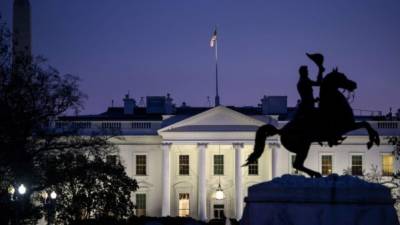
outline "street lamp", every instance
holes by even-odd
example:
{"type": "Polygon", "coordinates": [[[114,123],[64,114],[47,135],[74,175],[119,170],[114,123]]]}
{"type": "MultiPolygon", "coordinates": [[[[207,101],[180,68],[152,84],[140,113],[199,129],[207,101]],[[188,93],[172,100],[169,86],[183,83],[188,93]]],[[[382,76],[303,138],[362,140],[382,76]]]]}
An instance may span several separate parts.
{"type": "Polygon", "coordinates": [[[44,206],[46,207],[47,211],[47,219],[48,225],[49,225],[53,224],[55,215],[55,209],[57,194],[55,191],[51,191],[49,195],[45,190],[42,194],[42,196],[44,200],[44,206]]]}
{"type": "Polygon", "coordinates": [[[11,186],[8,188],[8,192],[10,195],[10,200],[13,201],[14,201],[14,197],[15,189],[13,186],[11,186]]]}
{"type": "Polygon", "coordinates": [[[25,184],[20,184],[17,189],[17,192],[14,186],[12,185],[8,188],[8,192],[10,195],[10,200],[12,205],[14,209],[14,222],[11,223],[18,224],[19,224],[19,216],[21,209],[24,205],[23,198],[22,198],[25,193],[26,193],[27,189],[24,185],[25,184]]]}

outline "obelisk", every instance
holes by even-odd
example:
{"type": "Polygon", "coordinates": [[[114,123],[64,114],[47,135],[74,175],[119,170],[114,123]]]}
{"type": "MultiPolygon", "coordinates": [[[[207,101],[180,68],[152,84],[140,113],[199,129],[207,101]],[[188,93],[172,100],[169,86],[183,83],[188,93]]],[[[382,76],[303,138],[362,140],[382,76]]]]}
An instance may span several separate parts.
{"type": "Polygon", "coordinates": [[[29,0],[14,0],[13,9],[13,30],[12,37],[13,43],[12,48],[13,60],[13,64],[19,59],[27,59],[31,57],[31,9],[29,0]]]}

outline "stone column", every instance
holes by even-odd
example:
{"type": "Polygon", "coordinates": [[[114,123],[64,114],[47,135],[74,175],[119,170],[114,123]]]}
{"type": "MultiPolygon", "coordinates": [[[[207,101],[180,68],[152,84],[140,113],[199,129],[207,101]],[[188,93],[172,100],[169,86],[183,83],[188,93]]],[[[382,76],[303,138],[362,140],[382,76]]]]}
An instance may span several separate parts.
{"type": "Polygon", "coordinates": [[[198,143],[197,147],[198,151],[198,216],[200,220],[205,221],[207,220],[207,201],[206,180],[206,152],[207,144],[205,143],[198,143]]]}
{"type": "Polygon", "coordinates": [[[233,147],[235,151],[235,192],[236,200],[235,204],[236,214],[236,219],[238,220],[242,217],[243,207],[243,201],[244,201],[243,197],[242,170],[242,163],[243,165],[242,159],[242,155],[243,143],[235,143],[234,142],[233,147]]]}
{"type": "Polygon", "coordinates": [[[163,143],[162,146],[163,155],[162,174],[163,174],[162,181],[162,215],[163,217],[171,215],[170,210],[170,155],[171,143],[163,143]]]}
{"type": "Polygon", "coordinates": [[[268,144],[268,145],[271,150],[271,172],[272,176],[271,179],[272,179],[278,176],[278,158],[279,158],[278,156],[279,152],[278,154],[279,149],[278,148],[280,147],[279,143],[275,142],[272,142],[268,144]]]}

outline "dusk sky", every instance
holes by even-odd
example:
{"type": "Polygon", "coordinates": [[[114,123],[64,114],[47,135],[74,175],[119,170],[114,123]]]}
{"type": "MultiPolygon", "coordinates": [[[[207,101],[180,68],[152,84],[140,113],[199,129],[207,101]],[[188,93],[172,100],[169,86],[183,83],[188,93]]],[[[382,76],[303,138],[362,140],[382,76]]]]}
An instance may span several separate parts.
{"type": "MultiPolygon", "coordinates": [[[[294,1],[234,1],[212,0],[83,0],[31,0],[32,10],[33,54],[47,57],[48,63],[63,73],[71,73],[82,78],[81,88],[88,96],[83,114],[103,112],[113,99],[116,105],[122,105],[122,97],[128,92],[139,102],[141,96],[170,94],[178,106],[184,101],[191,106],[207,106],[207,95],[213,103],[215,93],[214,72],[214,53],[209,44],[214,25],[219,26],[218,43],[219,50],[220,92],[222,105],[258,105],[263,95],[288,95],[289,105],[294,106],[298,98],[296,87],[299,66],[305,64],[310,67],[310,76],[315,79],[316,69],[312,62],[305,56],[305,52],[322,52],[325,56],[327,72],[336,66],[350,78],[358,83],[355,100],[352,104],[353,108],[388,111],[390,106],[396,111],[400,106],[400,0],[379,1],[375,0],[294,1]]],[[[0,0],[0,12],[4,20],[11,26],[12,0],[0,0]]]]}

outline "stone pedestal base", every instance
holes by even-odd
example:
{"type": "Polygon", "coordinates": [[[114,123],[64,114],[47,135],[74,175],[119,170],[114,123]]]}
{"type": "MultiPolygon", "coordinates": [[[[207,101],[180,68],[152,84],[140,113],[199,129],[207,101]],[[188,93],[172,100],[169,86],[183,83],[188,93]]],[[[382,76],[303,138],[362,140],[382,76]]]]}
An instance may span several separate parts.
{"type": "Polygon", "coordinates": [[[282,177],[273,179],[272,181],[255,185],[249,188],[248,197],[245,199],[246,205],[240,225],[354,225],[358,224],[367,225],[399,225],[399,223],[396,212],[393,206],[394,202],[390,194],[390,190],[382,185],[369,183],[355,177],[349,176],[341,176],[333,175],[323,178],[314,179],[297,176],[286,175],[282,177]]]}

